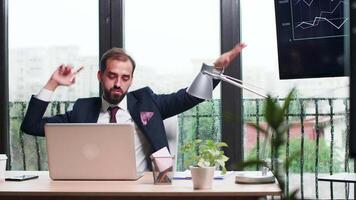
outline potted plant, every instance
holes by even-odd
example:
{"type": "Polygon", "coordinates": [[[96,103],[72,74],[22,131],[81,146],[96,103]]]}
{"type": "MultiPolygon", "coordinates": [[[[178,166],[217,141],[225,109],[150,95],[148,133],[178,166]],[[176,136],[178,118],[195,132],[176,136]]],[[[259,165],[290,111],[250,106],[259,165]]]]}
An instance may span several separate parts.
{"type": "Polygon", "coordinates": [[[220,149],[223,147],[227,147],[227,144],[223,142],[216,142],[212,140],[208,139],[209,140],[203,140],[198,139],[186,142],[182,147],[182,151],[185,156],[185,166],[190,166],[194,189],[208,189],[212,188],[212,182],[214,175],[215,170],[221,168],[222,174],[226,173],[225,163],[229,158],[223,154],[225,153],[220,149]]]}

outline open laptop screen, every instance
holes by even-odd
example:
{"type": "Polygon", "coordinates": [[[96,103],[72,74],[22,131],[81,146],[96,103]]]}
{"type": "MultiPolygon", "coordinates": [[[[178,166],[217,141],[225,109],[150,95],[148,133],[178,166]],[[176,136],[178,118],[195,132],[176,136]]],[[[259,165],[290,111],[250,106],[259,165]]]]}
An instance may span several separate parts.
{"type": "Polygon", "coordinates": [[[134,137],[134,127],[130,124],[110,124],[84,123],[58,124],[53,123],[45,125],[45,131],[47,148],[49,172],[52,179],[69,180],[134,180],[139,178],[143,173],[138,173],[136,169],[136,163],[134,137]]]}

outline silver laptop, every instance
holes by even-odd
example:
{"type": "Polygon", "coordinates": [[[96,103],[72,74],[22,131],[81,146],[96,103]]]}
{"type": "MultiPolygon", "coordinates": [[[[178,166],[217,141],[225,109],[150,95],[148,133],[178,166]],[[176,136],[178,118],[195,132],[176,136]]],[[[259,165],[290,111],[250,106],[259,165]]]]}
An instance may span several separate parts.
{"type": "Polygon", "coordinates": [[[144,172],[137,172],[136,167],[136,162],[134,138],[134,129],[133,125],[127,124],[97,124],[85,123],[59,124],[51,123],[45,125],[45,130],[49,172],[51,179],[56,180],[136,180],[142,176],[144,172]]]}

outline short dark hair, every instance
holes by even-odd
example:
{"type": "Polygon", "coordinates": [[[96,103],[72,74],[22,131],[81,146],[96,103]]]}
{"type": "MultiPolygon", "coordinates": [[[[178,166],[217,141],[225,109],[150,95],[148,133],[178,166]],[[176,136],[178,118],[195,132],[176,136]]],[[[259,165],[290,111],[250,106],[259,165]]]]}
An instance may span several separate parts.
{"type": "Polygon", "coordinates": [[[130,61],[133,67],[132,73],[132,75],[135,69],[135,62],[130,55],[127,54],[124,49],[115,47],[112,48],[104,53],[101,58],[100,63],[100,71],[104,72],[106,69],[106,64],[107,60],[112,59],[125,62],[128,60],[130,61]]]}

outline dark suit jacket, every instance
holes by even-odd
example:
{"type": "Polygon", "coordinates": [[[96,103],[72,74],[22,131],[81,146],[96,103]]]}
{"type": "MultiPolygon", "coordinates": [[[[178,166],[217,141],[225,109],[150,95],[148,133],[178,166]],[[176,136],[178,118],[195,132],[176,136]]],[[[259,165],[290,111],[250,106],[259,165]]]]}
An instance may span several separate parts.
{"type": "MultiPolygon", "coordinates": [[[[163,120],[183,112],[193,107],[204,100],[192,96],[187,93],[186,89],[182,89],[175,93],[164,95],[157,95],[148,87],[146,87],[127,94],[128,109],[133,120],[148,140],[152,147],[152,151],[156,151],[163,147],[168,146],[163,120]],[[140,115],[141,112],[152,112],[154,113],[146,125],[143,124],[140,115]]],[[[21,130],[26,133],[37,136],[44,136],[44,125],[47,123],[96,123],[98,119],[101,107],[101,97],[85,98],[78,99],[75,103],[72,110],[60,115],[49,117],[43,117],[44,114],[49,103],[32,97],[29,104],[25,117],[21,125],[21,130]]],[[[218,83],[218,81],[214,81],[214,88],[218,83]]]]}

